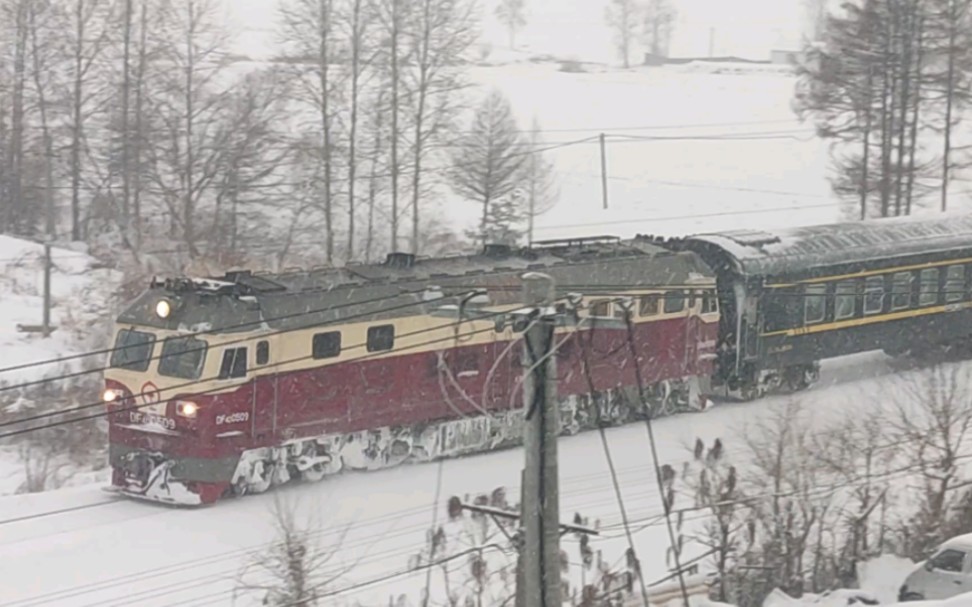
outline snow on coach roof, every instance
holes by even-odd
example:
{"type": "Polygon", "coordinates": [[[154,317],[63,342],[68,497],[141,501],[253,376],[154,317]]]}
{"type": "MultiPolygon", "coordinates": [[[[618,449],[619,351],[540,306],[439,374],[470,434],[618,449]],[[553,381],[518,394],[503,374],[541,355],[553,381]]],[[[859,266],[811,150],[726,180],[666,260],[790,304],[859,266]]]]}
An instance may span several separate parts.
{"type": "Polygon", "coordinates": [[[737,230],[691,236],[686,239],[687,243],[705,243],[719,248],[730,257],[735,271],[743,275],[781,275],[815,268],[972,247],[972,214],[941,214],[931,217],[904,217],[781,229],[772,231],[750,230],[737,230]]]}

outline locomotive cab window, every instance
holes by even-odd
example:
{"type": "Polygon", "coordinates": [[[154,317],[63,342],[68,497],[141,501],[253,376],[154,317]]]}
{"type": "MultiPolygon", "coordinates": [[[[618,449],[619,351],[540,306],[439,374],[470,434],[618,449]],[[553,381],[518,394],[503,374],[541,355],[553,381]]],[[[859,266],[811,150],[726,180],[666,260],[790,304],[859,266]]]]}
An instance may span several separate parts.
{"type": "Polygon", "coordinates": [[[908,272],[898,272],[893,275],[892,280],[892,293],[891,310],[900,310],[910,307],[912,274],[908,272]]]}
{"type": "Polygon", "coordinates": [[[884,296],[884,277],[876,276],[878,277],[870,277],[865,280],[864,305],[864,315],[870,315],[877,314],[881,312],[883,308],[884,296]]]}
{"type": "Polygon", "coordinates": [[[705,314],[715,313],[719,312],[717,295],[714,293],[707,293],[703,296],[701,313],[705,314]]]}
{"type": "Polygon", "coordinates": [[[856,312],[857,292],[857,285],[855,281],[844,281],[836,283],[835,290],[835,297],[834,320],[840,320],[854,317],[856,312]]]}
{"type": "Polygon", "coordinates": [[[670,291],[665,294],[663,310],[666,314],[682,312],[685,308],[686,300],[686,294],[682,291],[670,291]]]}
{"type": "Polygon", "coordinates": [[[110,359],[110,366],[114,368],[121,368],[133,371],[146,371],[151,361],[155,338],[153,334],[134,330],[122,329],[118,333],[110,359]]]}
{"type": "Polygon", "coordinates": [[[823,321],[826,315],[826,285],[809,285],[805,287],[804,318],[805,324],[810,324],[819,323],[823,321]]]}
{"type": "Polygon", "coordinates": [[[269,361],[270,350],[268,341],[264,340],[257,343],[256,352],[256,365],[266,365],[269,361]]]}
{"type": "Polygon", "coordinates": [[[945,298],[945,302],[953,302],[960,301],[964,298],[965,282],[965,267],[961,265],[951,265],[946,269],[945,298]]]}
{"type": "Polygon", "coordinates": [[[919,296],[919,306],[926,306],[933,305],[938,302],[939,288],[939,268],[931,268],[920,271],[919,296]]]}
{"type": "Polygon", "coordinates": [[[205,341],[189,337],[173,337],[165,340],[163,346],[158,369],[160,375],[184,379],[198,379],[201,374],[206,355],[207,345],[205,341]]]}
{"type": "Polygon", "coordinates": [[[659,296],[656,294],[649,294],[647,295],[641,295],[639,302],[639,314],[643,317],[649,317],[659,315],[659,296]]]}
{"type": "Polygon", "coordinates": [[[312,358],[319,359],[335,357],[340,355],[342,347],[341,342],[341,333],[337,331],[328,332],[315,334],[312,339],[312,358]]]}
{"type": "Polygon", "coordinates": [[[367,343],[367,350],[370,352],[391,350],[394,345],[394,325],[382,325],[368,328],[367,343]]]}
{"type": "Polygon", "coordinates": [[[245,377],[247,373],[247,347],[241,347],[239,348],[229,348],[224,351],[222,362],[218,378],[221,379],[228,379],[245,377]]]}

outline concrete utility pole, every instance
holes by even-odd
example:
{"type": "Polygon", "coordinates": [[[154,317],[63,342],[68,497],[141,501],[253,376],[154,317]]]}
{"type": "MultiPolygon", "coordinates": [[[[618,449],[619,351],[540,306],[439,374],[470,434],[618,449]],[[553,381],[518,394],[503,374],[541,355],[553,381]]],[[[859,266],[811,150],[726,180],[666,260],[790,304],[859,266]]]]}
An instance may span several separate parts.
{"type": "Polygon", "coordinates": [[[601,133],[599,137],[600,146],[601,168],[602,192],[602,201],[604,209],[608,209],[608,187],[607,164],[606,138],[604,133],[601,133]]]}
{"type": "Polygon", "coordinates": [[[555,313],[552,309],[555,298],[555,285],[551,276],[532,272],[523,275],[524,305],[534,308],[531,320],[535,321],[525,333],[523,358],[526,369],[524,385],[524,443],[526,451],[521,512],[524,529],[523,544],[520,553],[522,572],[522,591],[518,589],[518,605],[525,607],[561,607],[559,492],[557,457],[557,439],[559,432],[559,413],[557,404],[555,358],[553,354],[555,313]]]}

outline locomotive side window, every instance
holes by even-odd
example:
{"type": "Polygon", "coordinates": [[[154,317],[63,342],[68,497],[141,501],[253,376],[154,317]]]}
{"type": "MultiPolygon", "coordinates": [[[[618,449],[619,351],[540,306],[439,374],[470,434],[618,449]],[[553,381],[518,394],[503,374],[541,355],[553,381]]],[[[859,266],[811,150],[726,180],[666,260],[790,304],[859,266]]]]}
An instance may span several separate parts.
{"type": "Polygon", "coordinates": [[[650,294],[646,295],[642,295],[639,302],[639,312],[640,316],[645,317],[655,316],[659,314],[659,296],[656,294],[650,294]]]}
{"type": "Polygon", "coordinates": [[[960,301],[964,298],[965,282],[965,268],[961,265],[950,265],[946,271],[945,294],[945,302],[951,302],[960,301]]]}
{"type": "Polygon", "coordinates": [[[671,291],[665,294],[663,311],[667,314],[680,312],[684,310],[686,301],[686,297],[684,291],[671,291]]]}
{"type": "Polygon", "coordinates": [[[223,379],[238,378],[245,377],[247,373],[247,347],[241,347],[239,348],[229,348],[225,349],[218,378],[223,379]]]}
{"type": "Polygon", "coordinates": [[[610,300],[604,299],[592,301],[590,305],[590,316],[605,317],[610,316],[610,300]]]}
{"type": "Polygon", "coordinates": [[[330,358],[340,355],[342,348],[341,333],[337,331],[328,332],[315,334],[312,339],[312,358],[317,359],[330,358]]]}
{"type": "Polygon", "coordinates": [[[805,324],[810,324],[819,323],[824,320],[826,312],[826,294],[827,286],[822,283],[817,285],[809,285],[805,287],[804,316],[805,324]]]}
{"type": "Polygon", "coordinates": [[[189,337],[173,337],[165,340],[163,346],[158,369],[160,375],[184,379],[198,379],[201,374],[208,344],[205,341],[189,337]]]}
{"type": "Polygon", "coordinates": [[[864,307],[864,314],[867,315],[879,314],[883,309],[884,295],[884,278],[880,276],[870,277],[865,280],[864,307]]]}
{"type": "Polygon", "coordinates": [[[714,293],[706,293],[703,298],[701,314],[718,313],[718,300],[717,295],[714,293]]]}
{"type": "Polygon", "coordinates": [[[856,310],[857,292],[857,286],[856,281],[845,281],[836,283],[835,292],[835,303],[834,316],[835,320],[839,320],[851,318],[855,315],[856,310]]]}
{"type": "Polygon", "coordinates": [[[270,350],[268,341],[264,340],[257,343],[256,352],[256,365],[264,365],[269,362],[269,358],[270,350]]]}
{"type": "Polygon", "coordinates": [[[146,371],[151,361],[155,338],[153,334],[133,330],[121,329],[118,334],[110,359],[110,366],[114,368],[122,368],[134,371],[146,371]]]}
{"type": "Polygon", "coordinates": [[[892,293],[891,310],[900,310],[910,307],[912,274],[908,272],[898,272],[893,275],[892,280],[892,293]]]}
{"type": "Polygon", "coordinates": [[[367,343],[367,350],[370,352],[391,350],[394,345],[394,325],[382,325],[368,328],[367,343]]]}
{"type": "Polygon", "coordinates": [[[934,305],[938,301],[939,287],[939,268],[924,269],[920,273],[919,305],[922,306],[934,305]]]}

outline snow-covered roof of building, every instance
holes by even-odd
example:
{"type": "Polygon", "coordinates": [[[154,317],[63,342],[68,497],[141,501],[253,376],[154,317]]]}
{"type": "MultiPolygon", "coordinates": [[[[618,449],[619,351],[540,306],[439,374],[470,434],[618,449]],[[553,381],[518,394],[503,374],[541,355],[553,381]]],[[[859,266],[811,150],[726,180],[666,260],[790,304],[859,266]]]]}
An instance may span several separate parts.
{"type": "Polygon", "coordinates": [[[972,249],[972,214],[938,214],[933,216],[891,218],[772,230],[735,230],[718,233],[700,234],[684,239],[688,249],[696,249],[695,243],[699,243],[720,249],[729,259],[733,271],[744,276],[773,276],[804,272],[811,269],[962,249],[972,249]]]}

